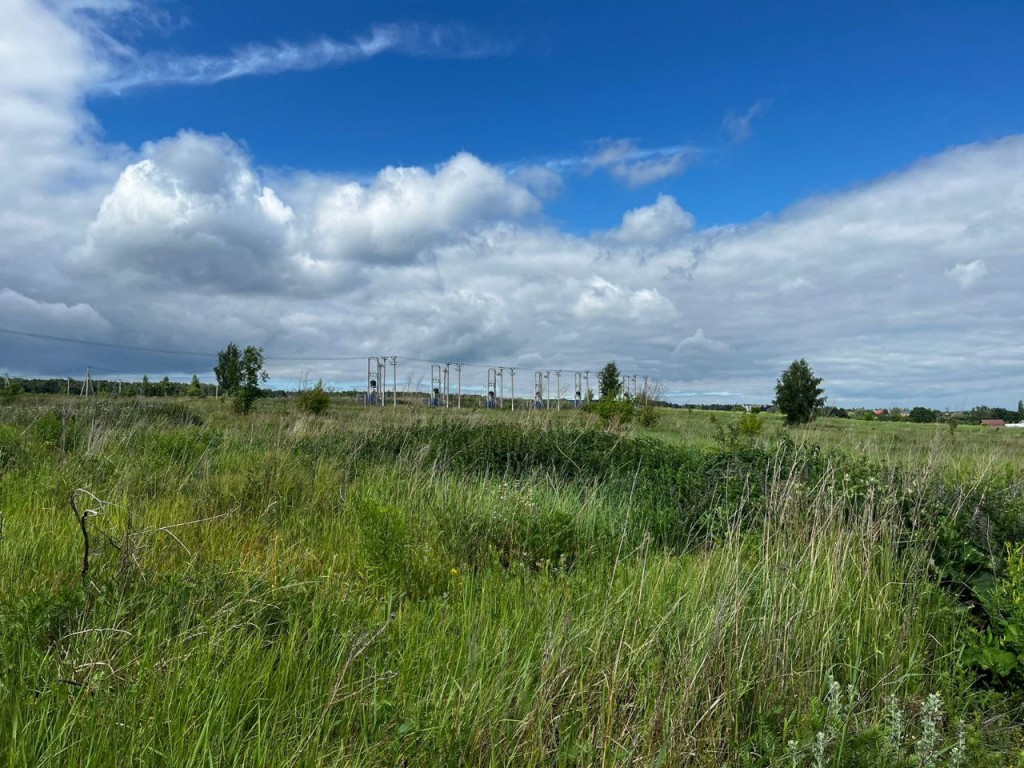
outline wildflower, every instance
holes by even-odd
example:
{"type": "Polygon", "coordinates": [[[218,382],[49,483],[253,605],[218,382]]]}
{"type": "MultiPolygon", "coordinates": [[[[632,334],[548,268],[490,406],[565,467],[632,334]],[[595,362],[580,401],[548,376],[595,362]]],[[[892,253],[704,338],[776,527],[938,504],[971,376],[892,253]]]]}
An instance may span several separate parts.
{"type": "Polygon", "coordinates": [[[454,567],[450,569],[450,574],[453,576],[457,576],[459,575],[459,571],[458,569],[454,567]]]}

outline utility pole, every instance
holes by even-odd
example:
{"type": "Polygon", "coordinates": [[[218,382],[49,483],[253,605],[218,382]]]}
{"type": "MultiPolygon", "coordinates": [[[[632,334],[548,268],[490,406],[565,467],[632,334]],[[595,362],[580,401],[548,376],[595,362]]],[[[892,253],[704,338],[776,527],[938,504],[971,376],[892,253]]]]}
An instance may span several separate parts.
{"type": "Polygon", "coordinates": [[[393,406],[397,408],[397,356],[393,354],[390,358],[393,372],[393,406]]]}
{"type": "Polygon", "coordinates": [[[462,363],[456,363],[455,365],[457,376],[457,408],[461,410],[461,377],[462,363]]]}
{"type": "Polygon", "coordinates": [[[560,378],[562,371],[560,370],[556,370],[556,410],[560,410],[561,396],[560,378]]]}
{"type": "Polygon", "coordinates": [[[515,367],[509,367],[510,374],[511,386],[511,409],[514,413],[515,396],[514,398],[514,385],[515,367]]]}

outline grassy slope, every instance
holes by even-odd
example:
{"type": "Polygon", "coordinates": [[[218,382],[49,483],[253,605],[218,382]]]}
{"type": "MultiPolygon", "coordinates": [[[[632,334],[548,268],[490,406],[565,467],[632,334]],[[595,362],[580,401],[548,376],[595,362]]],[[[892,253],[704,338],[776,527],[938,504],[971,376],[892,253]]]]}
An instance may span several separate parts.
{"type": "MultiPolygon", "coordinates": [[[[971,724],[971,748],[991,764],[1008,763],[1016,732],[999,700],[973,693],[958,661],[968,618],[926,573],[930,542],[909,530],[896,492],[854,488],[849,476],[825,469],[813,484],[801,481],[799,452],[785,454],[790,464],[748,462],[747,447],[722,448],[731,415],[666,413],[650,444],[580,429],[578,414],[373,412],[336,406],[325,419],[298,418],[283,402],[262,403],[256,416],[240,418],[211,402],[190,403],[203,423],[163,403],[115,403],[80,410],[72,422],[54,417],[59,400],[25,398],[0,414],[0,764],[21,765],[453,765],[791,765],[784,746],[795,739],[799,764],[812,764],[814,733],[827,729],[824,699],[830,674],[854,694],[826,759],[833,765],[905,764],[883,747],[884,701],[892,695],[912,721],[927,693],[941,692],[949,717],[939,726],[947,746],[958,718],[971,724]],[[66,499],[78,487],[109,504],[77,498],[101,512],[89,521],[94,547],[85,589],[80,578],[82,541],[66,499]],[[496,440],[495,458],[476,460],[496,440]],[[510,468],[502,457],[514,453],[523,461],[510,468]]],[[[1017,471],[1022,436],[905,425],[826,422],[799,438],[917,467],[919,474],[961,480],[1017,471]]]]}

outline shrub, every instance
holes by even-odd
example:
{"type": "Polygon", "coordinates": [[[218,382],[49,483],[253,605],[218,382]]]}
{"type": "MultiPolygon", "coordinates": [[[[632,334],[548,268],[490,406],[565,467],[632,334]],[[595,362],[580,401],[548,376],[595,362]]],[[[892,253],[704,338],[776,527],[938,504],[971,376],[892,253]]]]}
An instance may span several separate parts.
{"type": "Polygon", "coordinates": [[[314,414],[321,414],[329,408],[330,402],[330,396],[328,391],[325,387],[322,380],[318,380],[315,386],[302,390],[298,396],[298,405],[299,409],[307,413],[314,414]]]}
{"type": "Polygon", "coordinates": [[[646,403],[638,408],[636,415],[637,423],[642,426],[649,427],[653,426],[659,421],[659,414],[652,404],[646,403]]]}
{"type": "Polygon", "coordinates": [[[749,412],[745,412],[738,420],[736,424],[736,429],[739,436],[745,438],[753,439],[760,435],[763,429],[764,423],[759,413],[749,412]]]}
{"type": "Polygon", "coordinates": [[[0,403],[9,404],[13,403],[23,392],[21,385],[15,382],[9,382],[0,388],[0,403]]]}
{"type": "Polygon", "coordinates": [[[606,424],[629,424],[636,415],[636,410],[632,401],[628,399],[601,399],[586,406],[587,410],[596,414],[606,424]]]}

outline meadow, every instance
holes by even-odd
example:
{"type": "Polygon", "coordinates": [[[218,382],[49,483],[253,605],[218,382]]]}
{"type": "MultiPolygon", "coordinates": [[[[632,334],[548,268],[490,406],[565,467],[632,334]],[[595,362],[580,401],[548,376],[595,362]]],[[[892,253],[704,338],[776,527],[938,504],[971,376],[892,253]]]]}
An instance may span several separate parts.
{"type": "Polygon", "coordinates": [[[247,417],[212,399],[25,396],[0,406],[0,766],[1024,766],[1020,686],[1024,664],[1024,463],[1024,434],[969,427],[818,420],[806,428],[786,429],[778,419],[662,409],[652,426],[615,425],[583,413],[356,407],[337,398],[323,415],[301,413],[293,399],[264,400],[247,417]]]}

